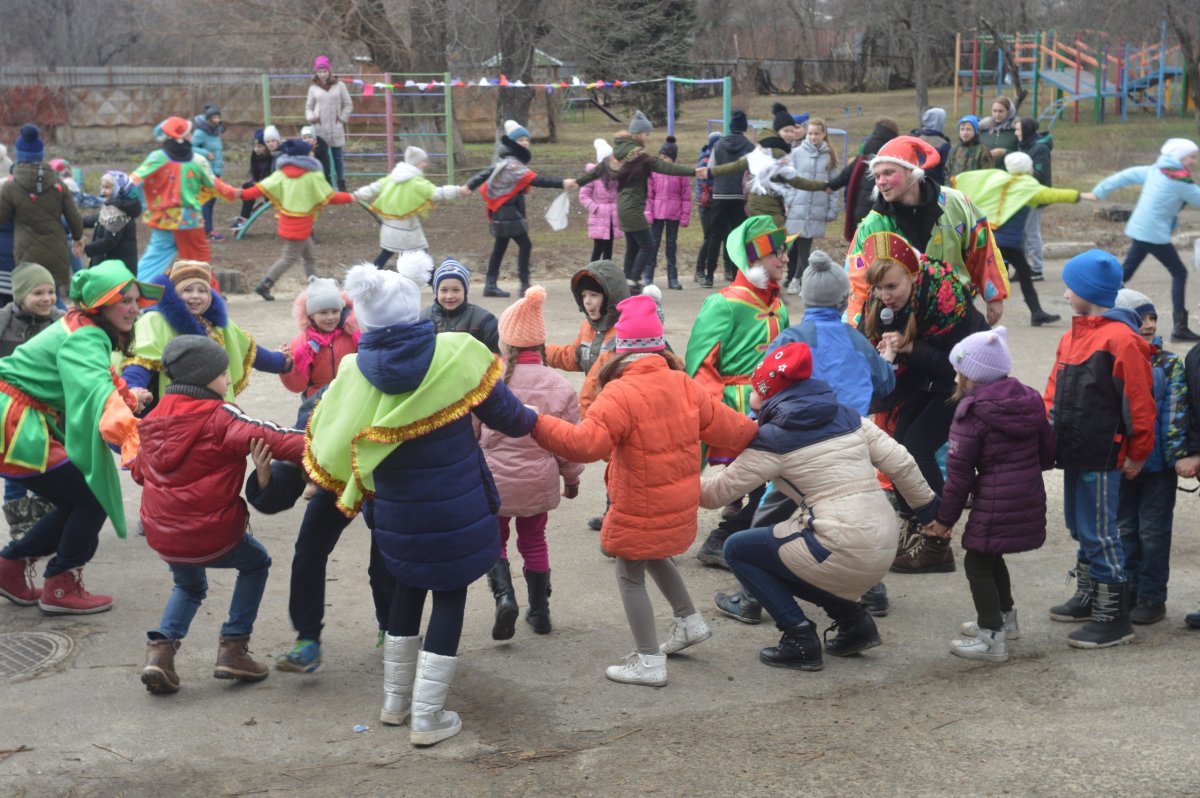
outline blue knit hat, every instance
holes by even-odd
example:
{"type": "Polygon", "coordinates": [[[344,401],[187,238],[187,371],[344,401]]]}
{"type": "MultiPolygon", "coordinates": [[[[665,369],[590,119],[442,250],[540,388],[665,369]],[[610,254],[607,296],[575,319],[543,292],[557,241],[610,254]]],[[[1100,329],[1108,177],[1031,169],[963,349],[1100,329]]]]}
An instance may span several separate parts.
{"type": "Polygon", "coordinates": [[[513,120],[507,120],[504,125],[505,135],[515,143],[519,138],[531,138],[530,134],[524,126],[513,120]]]}
{"type": "Polygon", "coordinates": [[[1078,296],[1098,307],[1111,308],[1115,306],[1117,293],[1123,283],[1123,274],[1121,264],[1111,253],[1098,249],[1091,249],[1068,260],[1063,269],[1062,278],[1067,287],[1078,296]]]}
{"type": "Polygon", "coordinates": [[[18,139],[15,144],[16,163],[43,161],[44,145],[40,137],[40,130],[36,125],[26,124],[21,127],[18,139]]]}
{"type": "Polygon", "coordinates": [[[309,156],[312,152],[312,148],[310,144],[302,139],[286,139],[281,146],[281,150],[284,155],[291,157],[298,157],[309,156]]]}
{"type": "Polygon", "coordinates": [[[961,117],[958,121],[958,126],[961,126],[964,122],[971,124],[977,137],[978,136],[980,120],[978,116],[972,114],[968,114],[961,117]]]}
{"type": "Polygon", "coordinates": [[[470,271],[458,261],[452,258],[446,258],[433,274],[433,290],[436,295],[441,282],[449,278],[457,279],[463,284],[464,296],[469,290],[470,271]]]}

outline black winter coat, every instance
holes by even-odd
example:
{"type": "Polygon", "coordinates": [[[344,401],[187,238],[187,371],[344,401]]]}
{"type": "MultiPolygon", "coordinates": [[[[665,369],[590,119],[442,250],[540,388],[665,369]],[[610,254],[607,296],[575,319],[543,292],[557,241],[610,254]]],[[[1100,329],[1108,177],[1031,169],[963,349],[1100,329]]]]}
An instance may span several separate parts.
{"type": "Polygon", "coordinates": [[[136,275],[138,259],[137,221],[142,211],[142,204],[135,198],[120,198],[114,197],[107,200],[101,213],[84,216],[84,227],[94,227],[93,240],[85,245],[84,252],[90,258],[89,267],[110,259],[120,260],[136,275]],[[111,221],[103,220],[111,214],[117,217],[111,221]],[[116,212],[124,215],[123,220],[116,212]]]}
{"type": "MultiPolygon", "coordinates": [[[[898,133],[880,124],[876,124],[873,131],[864,143],[861,152],[857,158],[850,161],[837,176],[829,181],[829,188],[834,191],[847,187],[857,162],[863,159],[868,163],[888,141],[897,137],[898,133]]],[[[852,198],[847,198],[855,228],[871,209],[873,192],[875,184],[869,168],[865,168],[859,183],[856,195],[852,198]]]]}

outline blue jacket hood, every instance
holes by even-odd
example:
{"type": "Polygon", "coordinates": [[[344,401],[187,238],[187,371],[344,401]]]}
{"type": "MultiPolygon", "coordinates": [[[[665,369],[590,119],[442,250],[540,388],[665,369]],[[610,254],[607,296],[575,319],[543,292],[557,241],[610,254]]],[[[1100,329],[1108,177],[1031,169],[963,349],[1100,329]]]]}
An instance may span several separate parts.
{"type": "Polygon", "coordinates": [[[424,320],[408,325],[396,325],[364,333],[359,342],[357,362],[360,371],[372,386],[386,394],[400,394],[416,389],[422,382],[432,361],[435,347],[435,333],[432,321],[424,320]]]}
{"type": "Polygon", "coordinates": [[[838,403],[836,396],[829,384],[821,380],[809,379],[794,384],[767,400],[759,413],[760,430],[754,441],[750,444],[751,448],[782,454],[831,438],[847,434],[859,428],[862,419],[855,411],[838,403]]]}
{"type": "Polygon", "coordinates": [[[1141,318],[1137,311],[1127,308],[1112,308],[1105,312],[1102,317],[1125,323],[1132,328],[1134,332],[1139,334],[1140,338],[1141,318]]]}

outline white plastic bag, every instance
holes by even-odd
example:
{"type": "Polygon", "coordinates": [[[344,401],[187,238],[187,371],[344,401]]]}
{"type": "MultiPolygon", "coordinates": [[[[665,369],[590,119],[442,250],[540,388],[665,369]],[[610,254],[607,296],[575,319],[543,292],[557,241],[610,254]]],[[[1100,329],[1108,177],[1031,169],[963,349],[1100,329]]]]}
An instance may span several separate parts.
{"type": "Polygon", "coordinates": [[[564,191],[551,203],[545,214],[545,218],[554,231],[560,231],[567,228],[570,208],[570,199],[569,192],[564,191]]]}

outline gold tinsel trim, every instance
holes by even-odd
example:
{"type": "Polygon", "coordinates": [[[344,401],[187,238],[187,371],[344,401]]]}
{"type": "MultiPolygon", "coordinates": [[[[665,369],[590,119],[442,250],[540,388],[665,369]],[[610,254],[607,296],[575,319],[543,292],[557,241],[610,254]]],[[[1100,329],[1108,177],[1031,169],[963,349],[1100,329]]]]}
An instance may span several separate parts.
{"type": "Polygon", "coordinates": [[[256,344],[252,335],[247,334],[249,341],[248,347],[243,359],[242,370],[242,375],[238,381],[233,385],[233,391],[235,396],[241,393],[247,386],[250,378],[250,374],[256,354],[256,344]]]}
{"type": "Polygon", "coordinates": [[[161,360],[152,360],[138,356],[128,357],[121,362],[121,370],[131,365],[135,365],[157,372],[162,370],[161,360]]]}
{"type": "Polygon", "coordinates": [[[402,215],[397,215],[385,213],[373,206],[369,206],[370,210],[382,218],[394,220],[404,220],[425,212],[433,206],[432,200],[427,200],[414,210],[402,215]]]}

